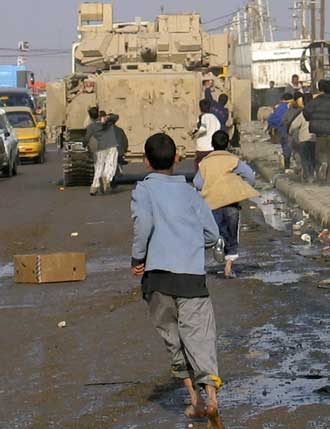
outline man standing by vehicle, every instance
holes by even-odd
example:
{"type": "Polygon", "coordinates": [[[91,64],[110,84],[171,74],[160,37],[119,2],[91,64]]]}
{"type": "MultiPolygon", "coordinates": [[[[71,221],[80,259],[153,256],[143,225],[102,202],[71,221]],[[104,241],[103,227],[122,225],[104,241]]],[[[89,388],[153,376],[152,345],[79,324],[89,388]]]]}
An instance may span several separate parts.
{"type": "Polygon", "coordinates": [[[101,111],[98,120],[94,120],[88,127],[84,141],[84,145],[90,147],[95,154],[94,169],[95,169],[93,182],[90,189],[90,195],[94,196],[101,190],[102,193],[106,193],[110,188],[110,184],[114,177],[117,169],[118,159],[118,146],[113,124],[119,119],[118,115],[111,114],[107,115],[105,112],[101,111]]]}

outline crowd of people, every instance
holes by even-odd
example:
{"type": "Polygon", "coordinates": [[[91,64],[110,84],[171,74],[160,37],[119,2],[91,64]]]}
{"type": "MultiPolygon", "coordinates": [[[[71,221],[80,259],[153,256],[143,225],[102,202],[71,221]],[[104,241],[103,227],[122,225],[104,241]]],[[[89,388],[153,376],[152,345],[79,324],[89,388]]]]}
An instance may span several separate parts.
{"type": "Polygon", "coordinates": [[[319,80],[319,94],[314,97],[309,91],[305,93],[297,75],[293,75],[291,83],[286,88],[279,103],[274,107],[274,112],[268,117],[269,133],[275,134],[282,147],[282,154],[281,161],[283,168],[287,171],[291,170],[293,156],[295,160],[297,169],[300,174],[302,181],[313,183],[317,180],[326,181],[329,175],[330,149],[330,80],[319,80]]]}

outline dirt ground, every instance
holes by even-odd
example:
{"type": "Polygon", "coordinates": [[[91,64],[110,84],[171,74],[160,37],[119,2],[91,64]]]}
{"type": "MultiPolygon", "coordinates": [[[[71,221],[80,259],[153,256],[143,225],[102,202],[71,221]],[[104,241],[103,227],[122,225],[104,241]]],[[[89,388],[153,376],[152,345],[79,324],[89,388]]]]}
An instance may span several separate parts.
{"type": "MultiPolygon", "coordinates": [[[[68,188],[62,193],[56,184],[61,174],[60,157],[51,146],[44,165],[20,165],[18,176],[10,179],[0,178],[0,369],[0,428],[130,429],[145,428],[184,429],[190,422],[182,415],[187,399],[183,388],[171,379],[166,351],[150,323],[137,281],[130,276],[130,246],[132,231],[129,208],[131,185],[122,185],[113,194],[102,197],[90,197],[87,188],[68,188]],[[15,285],[12,276],[12,258],[14,254],[55,251],[86,251],[88,260],[88,277],[86,282],[37,286],[15,285]],[[57,323],[65,320],[68,328],[58,329],[57,323]],[[71,237],[71,232],[79,232],[78,237],[71,237]]],[[[291,225],[299,216],[297,209],[286,206],[278,195],[261,182],[262,199],[243,205],[242,218],[241,257],[237,265],[238,279],[224,281],[220,266],[216,266],[208,254],[208,282],[216,313],[220,369],[225,385],[219,396],[224,421],[227,429],[313,429],[330,428],[330,396],[315,391],[330,384],[330,291],[318,288],[320,280],[330,277],[329,260],[322,258],[319,244],[305,245],[298,235],[292,236],[291,225]]],[[[193,421],[193,429],[207,428],[205,422],[193,421]]]]}

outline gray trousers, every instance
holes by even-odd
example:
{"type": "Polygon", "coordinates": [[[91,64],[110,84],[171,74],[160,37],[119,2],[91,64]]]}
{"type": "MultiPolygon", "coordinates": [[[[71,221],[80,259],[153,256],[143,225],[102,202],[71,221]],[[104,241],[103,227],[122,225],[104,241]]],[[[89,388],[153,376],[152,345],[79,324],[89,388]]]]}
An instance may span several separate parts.
{"type": "Polygon", "coordinates": [[[220,380],[218,376],[218,370],[216,346],[216,328],[213,308],[210,297],[204,298],[177,298],[165,295],[154,291],[148,303],[150,315],[154,325],[164,341],[171,360],[171,367],[173,375],[178,378],[183,379],[191,377],[196,385],[203,385],[208,384],[218,388],[220,380]]]}

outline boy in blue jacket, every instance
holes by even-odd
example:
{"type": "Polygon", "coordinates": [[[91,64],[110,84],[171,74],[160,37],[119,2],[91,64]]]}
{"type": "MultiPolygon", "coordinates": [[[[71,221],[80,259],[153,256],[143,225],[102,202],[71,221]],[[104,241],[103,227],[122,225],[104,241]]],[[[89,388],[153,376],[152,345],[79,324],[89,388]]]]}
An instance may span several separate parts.
{"type": "Polygon", "coordinates": [[[289,143],[288,132],[287,127],[284,121],[284,118],[289,108],[289,103],[293,100],[293,96],[290,94],[284,94],[281,99],[280,103],[273,113],[269,116],[268,121],[269,128],[275,129],[278,135],[281,144],[284,161],[284,169],[290,169],[291,155],[292,151],[289,143]]]}
{"type": "Polygon", "coordinates": [[[153,171],[143,182],[139,182],[132,194],[132,216],[134,223],[134,236],[132,250],[132,271],[135,276],[142,276],[142,290],[144,298],[147,302],[152,321],[164,341],[170,357],[172,372],[175,377],[182,380],[190,395],[191,404],[185,411],[186,417],[209,417],[209,428],[222,429],[223,427],[219,414],[216,394],[222,383],[218,375],[216,344],[216,328],[212,304],[206,284],[205,265],[205,247],[212,247],[219,238],[218,229],[211,212],[202,198],[186,181],[184,176],[173,176],[173,168],[176,157],[176,146],[172,139],[165,134],[156,134],[148,139],[145,146],[146,163],[153,171]],[[199,388],[205,388],[208,399],[206,404],[199,395],[199,388]]]}

